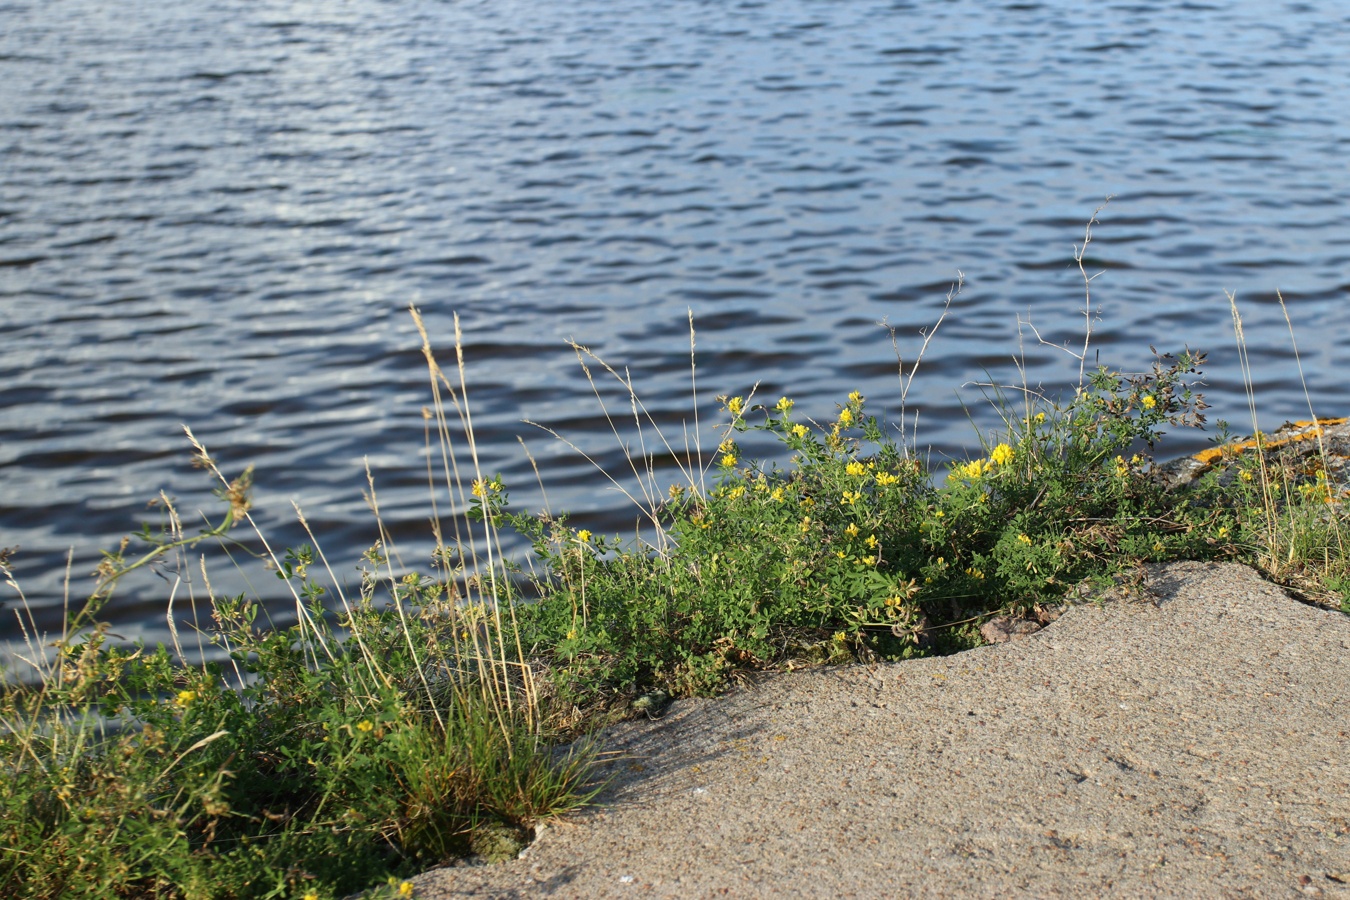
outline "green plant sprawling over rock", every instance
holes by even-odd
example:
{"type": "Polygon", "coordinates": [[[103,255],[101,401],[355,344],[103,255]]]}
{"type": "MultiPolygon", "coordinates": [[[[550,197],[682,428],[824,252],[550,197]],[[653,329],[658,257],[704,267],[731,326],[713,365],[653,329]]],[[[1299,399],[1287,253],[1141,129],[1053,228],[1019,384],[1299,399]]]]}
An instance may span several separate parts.
{"type": "Polygon", "coordinates": [[[715,486],[706,491],[677,484],[659,513],[668,539],[658,545],[623,543],[568,529],[563,521],[509,514],[512,524],[528,533],[543,564],[534,585],[542,600],[522,610],[526,641],[553,661],[566,689],[583,705],[609,690],[621,695],[656,687],[678,694],[716,690],[733,669],[877,656],[896,659],[972,646],[976,622],[993,610],[1027,611],[1038,603],[1053,603],[1084,578],[1140,561],[1216,556],[1232,548],[1217,538],[1225,512],[1181,505],[1151,475],[1148,453],[1164,425],[1199,425],[1205,403],[1187,385],[1203,357],[1187,352],[1135,378],[1100,369],[1066,405],[1031,401],[986,443],[982,457],[952,464],[941,478],[892,438],[855,391],[824,424],[797,418],[792,400],[752,406],[740,397],[722,398],[731,424],[715,459],[715,486]],[[736,437],[751,429],[771,433],[792,456],[784,469],[744,460],[736,437]]]}

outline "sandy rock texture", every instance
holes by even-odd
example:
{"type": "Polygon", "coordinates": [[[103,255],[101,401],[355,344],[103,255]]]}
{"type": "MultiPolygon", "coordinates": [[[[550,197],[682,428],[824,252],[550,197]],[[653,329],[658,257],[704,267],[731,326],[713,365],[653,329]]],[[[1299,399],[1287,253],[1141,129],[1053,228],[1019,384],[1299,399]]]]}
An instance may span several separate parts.
{"type": "Polygon", "coordinates": [[[1350,616],[1299,604],[1246,568],[1230,564],[1181,563],[1150,568],[1142,594],[1133,600],[1077,605],[1035,634],[946,658],[780,675],[713,701],[677,701],[662,720],[630,722],[607,733],[609,785],[596,807],[551,825],[520,859],[496,866],[436,869],[415,879],[417,897],[1256,897],[1350,897],[1350,616]]]}

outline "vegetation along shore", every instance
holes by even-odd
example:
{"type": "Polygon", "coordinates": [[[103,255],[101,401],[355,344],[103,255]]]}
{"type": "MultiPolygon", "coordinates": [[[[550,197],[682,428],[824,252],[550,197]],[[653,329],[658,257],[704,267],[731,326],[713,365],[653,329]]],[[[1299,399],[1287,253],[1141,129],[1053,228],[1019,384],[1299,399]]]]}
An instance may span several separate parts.
{"type": "MultiPolygon", "coordinates": [[[[1168,560],[1232,560],[1255,566],[1306,601],[1350,611],[1350,558],[1346,554],[1345,424],[1318,420],[1234,443],[1224,426],[1213,452],[1189,462],[1162,466],[1164,429],[1203,424],[1205,404],[1195,385],[1205,357],[1184,349],[1139,374],[1087,367],[1087,339],[1076,353],[1080,378],[1061,398],[1021,388],[994,391],[1002,427],[979,438],[970,458],[935,466],[905,428],[874,417],[868,399],[855,391],[829,409],[802,409],[789,397],[723,396],[719,441],[705,460],[696,447],[679,453],[649,432],[641,446],[658,448],[676,469],[657,469],[655,449],[632,457],[643,534],[615,537],[572,527],[564,516],[535,515],[509,506],[508,484],[478,469],[463,358],[448,372],[434,358],[415,310],[429,368],[435,554],[426,566],[403,566],[383,539],[365,555],[359,588],[347,590],[322,551],[321,536],[290,550],[273,550],[259,531],[260,563],[281,576],[295,601],[296,625],[273,629],[258,622],[260,603],[249,595],[200,597],[201,631],[175,635],[170,646],[128,646],[114,640],[100,612],[128,576],[140,568],[173,571],[201,544],[251,528],[249,471],[230,477],[192,440],[225,505],[216,524],[191,534],[166,497],[167,523],[108,553],[85,602],[71,607],[62,635],[39,635],[7,565],[8,613],[18,613],[28,664],[8,672],[0,699],[0,892],[9,897],[330,898],[370,889],[374,894],[413,895],[412,874],[452,858],[513,855],[538,821],[585,804],[597,788],[587,733],[597,726],[644,711],[654,715],[670,696],[711,695],[744,674],[852,661],[951,654],[980,644],[989,621],[1031,619],[1078,597],[1082,584],[1108,584],[1168,560]],[[742,446],[749,435],[768,436],[780,443],[782,463],[750,459],[742,446]],[[505,558],[498,535],[509,528],[526,535],[535,550],[530,561],[505,558]]],[[[629,390],[638,428],[650,428],[638,396],[616,370],[582,359],[629,390]]]]}

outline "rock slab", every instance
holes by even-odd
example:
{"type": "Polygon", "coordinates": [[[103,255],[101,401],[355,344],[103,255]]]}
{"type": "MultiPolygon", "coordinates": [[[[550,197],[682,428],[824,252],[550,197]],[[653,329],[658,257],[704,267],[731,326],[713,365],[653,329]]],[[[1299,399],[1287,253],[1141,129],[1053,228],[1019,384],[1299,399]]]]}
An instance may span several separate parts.
{"type": "Polygon", "coordinates": [[[630,722],[606,733],[610,784],[595,807],[550,826],[520,859],[493,867],[436,869],[414,879],[418,898],[527,897],[1350,897],[1350,616],[1299,604],[1243,566],[1178,562],[1149,569],[1143,599],[1075,606],[1035,635],[949,657],[776,676],[713,701],[677,701],[662,720],[630,722]]]}

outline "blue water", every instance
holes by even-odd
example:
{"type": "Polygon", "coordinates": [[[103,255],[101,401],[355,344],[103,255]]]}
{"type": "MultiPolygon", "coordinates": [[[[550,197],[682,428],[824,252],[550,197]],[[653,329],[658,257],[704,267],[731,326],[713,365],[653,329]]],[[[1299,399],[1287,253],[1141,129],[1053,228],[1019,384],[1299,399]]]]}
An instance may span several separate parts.
{"type": "MultiPolygon", "coordinates": [[[[1350,127],[1343,110],[1350,79],[1350,20],[1342,4],[1253,2],[1093,4],[788,0],[760,3],[625,0],[442,2],[423,0],[220,0],[189,3],[63,1],[0,4],[0,546],[18,546],[13,570],[44,628],[56,627],[69,549],[72,595],[85,588],[99,551],[149,517],[144,504],[164,490],[188,516],[214,502],[179,427],[188,423],[229,475],[256,463],[258,518],[279,546],[302,540],[289,501],[300,502],[343,579],[378,534],[363,497],[368,458],[386,523],[415,565],[428,550],[423,408],[431,395],[407,304],[423,309],[444,363],[454,362],[452,313],[461,314],[472,411],[485,470],[503,472],[518,506],[542,503],[518,434],[538,460],[551,507],[598,531],[632,530],[634,510],[576,451],[520,420],[550,425],[616,473],[624,457],[566,340],[573,337],[631,373],[643,401],[677,447],[694,438],[687,316],[695,318],[702,445],[712,446],[718,394],[792,395],[799,413],[825,418],[851,389],[863,390],[874,412],[896,417],[899,393],[888,321],[910,361],[959,270],[966,280],[908,395],[921,447],[954,456],[997,420],[973,382],[1023,383],[1056,391],[1077,381],[1078,363],[1017,324],[1029,319],[1049,343],[1082,344],[1083,283],[1072,250],[1107,194],[1087,264],[1100,314],[1089,360],[1142,369],[1150,347],[1209,349],[1208,394],[1217,415],[1247,426],[1225,290],[1237,293],[1255,366],[1263,427],[1307,412],[1276,291],[1289,303],[1313,402],[1327,415],[1350,408],[1341,377],[1350,361],[1350,127]]],[[[148,574],[121,589],[111,613],[124,634],[160,638],[170,581],[148,574]]],[[[242,573],[216,561],[212,579],[275,598],[280,584],[239,556],[242,573]]],[[[0,613],[0,638],[16,634],[9,610],[0,613]]]]}

